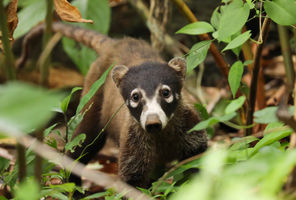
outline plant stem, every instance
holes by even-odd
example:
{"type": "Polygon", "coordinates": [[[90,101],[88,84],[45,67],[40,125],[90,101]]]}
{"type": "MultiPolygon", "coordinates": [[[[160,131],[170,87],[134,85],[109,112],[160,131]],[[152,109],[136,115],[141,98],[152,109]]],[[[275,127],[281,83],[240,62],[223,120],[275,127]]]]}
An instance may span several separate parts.
{"type": "MultiPolygon", "coordinates": [[[[47,4],[47,11],[45,21],[46,26],[44,31],[43,40],[43,48],[44,50],[52,34],[52,30],[53,12],[53,0],[46,0],[47,4]]],[[[50,58],[49,56],[41,67],[40,70],[41,75],[40,80],[40,84],[44,85],[42,86],[46,86],[48,85],[49,67],[50,62],[50,58]]]]}
{"type": "Polygon", "coordinates": [[[289,38],[287,28],[283,26],[279,25],[277,25],[278,29],[281,47],[282,54],[284,59],[284,63],[286,72],[287,82],[288,88],[288,92],[292,92],[291,91],[294,85],[295,78],[295,74],[293,64],[292,56],[289,42],[289,38]]]}
{"type": "Polygon", "coordinates": [[[5,61],[6,67],[4,66],[2,66],[6,77],[6,80],[13,80],[16,78],[15,71],[15,63],[13,54],[11,48],[9,40],[9,37],[7,23],[7,18],[3,4],[3,0],[0,0],[0,29],[2,32],[2,40],[5,56],[5,61]]]}
{"type": "MultiPolygon", "coordinates": [[[[255,108],[256,97],[257,91],[257,84],[259,75],[260,67],[260,61],[263,48],[264,45],[266,40],[271,20],[269,18],[265,18],[264,22],[263,23],[262,34],[263,42],[257,45],[257,49],[255,55],[254,62],[254,66],[252,74],[251,84],[250,89],[249,100],[249,104],[247,110],[247,125],[251,125],[253,122],[253,115],[255,108]]],[[[246,135],[250,135],[252,132],[252,128],[248,128],[247,130],[246,128],[246,135]]]]}
{"type": "MultiPolygon", "coordinates": [[[[221,71],[227,80],[228,77],[229,69],[228,65],[223,58],[218,49],[213,42],[212,42],[209,50],[213,56],[215,61],[220,68],[221,71]]],[[[175,4],[182,12],[185,16],[190,22],[198,22],[198,20],[186,4],[183,0],[172,0],[175,4]]],[[[207,34],[202,34],[197,36],[202,40],[211,40],[211,37],[207,34]]]]}
{"type": "Polygon", "coordinates": [[[26,176],[26,161],[25,152],[25,148],[19,144],[18,143],[16,147],[17,149],[17,157],[19,158],[17,158],[19,165],[18,172],[18,176],[21,183],[25,178],[26,176]]]}
{"type": "MultiPolygon", "coordinates": [[[[40,155],[36,154],[35,163],[35,170],[34,168],[35,175],[35,179],[39,182],[41,182],[42,178],[42,157],[40,155]]],[[[43,133],[42,131],[38,131],[37,133],[36,131],[36,135],[37,141],[38,139],[41,143],[43,140],[43,133]]]]}

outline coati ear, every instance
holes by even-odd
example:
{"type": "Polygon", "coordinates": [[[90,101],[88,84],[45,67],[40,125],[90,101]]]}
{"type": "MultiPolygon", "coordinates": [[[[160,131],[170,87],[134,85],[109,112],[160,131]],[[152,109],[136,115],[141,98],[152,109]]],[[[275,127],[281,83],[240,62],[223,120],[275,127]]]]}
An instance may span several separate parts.
{"type": "Polygon", "coordinates": [[[123,77],[126,73],[128,70],[128,68],[124,65],[119,65],[115,66],[112,70],[112,74],[111,75],[113,80],[117,87],[121,86],[120,85],[120,83],[123,77]]]}
{"type": "Polygon", "coordinates": [[[185,59],[184,59],[180,57],[176,57],[172,59],[171,59],[168,64],[168,66],[172,68],[183,78],[185,78],[186,72],[186,63],[185,59]]]}

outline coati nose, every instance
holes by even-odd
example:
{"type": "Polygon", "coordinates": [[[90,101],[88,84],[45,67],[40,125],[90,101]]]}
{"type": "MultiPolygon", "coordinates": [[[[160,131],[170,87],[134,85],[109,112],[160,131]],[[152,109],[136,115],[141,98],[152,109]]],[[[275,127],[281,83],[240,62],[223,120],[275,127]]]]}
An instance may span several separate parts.
{"type": "Polygon", "coordinates": [[[158,116],[159,115],[153,114],[149,114],[151,115],[148,115],[146,120],[145,127],[146,131],[150,133],[157,132],[161,131],[162,127],[162,124],[158,116]]]}

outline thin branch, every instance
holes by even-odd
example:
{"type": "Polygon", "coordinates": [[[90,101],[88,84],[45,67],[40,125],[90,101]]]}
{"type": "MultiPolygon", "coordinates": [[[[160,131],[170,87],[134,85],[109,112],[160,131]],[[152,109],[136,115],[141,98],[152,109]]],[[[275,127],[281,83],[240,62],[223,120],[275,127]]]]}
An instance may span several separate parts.
{"type": "MultiPolygon", "coordinates": [[[[228,77],[229,69],[228,65],[223,58],[218,49],[213,42],[212,42],[209,50],[213,56],[215,61],[220,68],[221,71],[227,80],[228,77]]],[[[198,20],[195,16],[190,9],[183,0],[172,0],[175,4],[182,12],[187,18],[190,22],[198,22],[198,20]]],[[[207,34],[202,34],[197,36],[202,40],[211,40],[211,37],[207,34]]]]}
{"type": "Polygon", "coordinates": [[[17,150],[17,154],[18,168],[19,166],[18,171],[18,176],[21,183],[25,178],[26,176],[26,162],[25,149],[19,142],[16,147],[17,150]]]}
{"type": "Polygon", "coordinates": [[[155,192],[162,182],[166,181],[165,180],[168,176],[170,174],[177,169],[183,165],[193,161],[202,157],[200,156],[203,156],[203,153],[199,153],[201,154],[198,154],[194,156],[188,158],[182,161],[175,165],[161,177],[159,179],[156,186],[153,189],[151,193],[154,194],[155,192]]]}
{"type": "Polygon", "coordinates": [[[0,124],[0,132],[7,135],[11,137],[16,137],[19,143],[25,147],[30,149],[44,158],[55,164],[60,166],[70,171],[77,176],[84,177],[88,180],[92,182],[105,188],[113,188],[117,192],[123,194],[125,197],[130,198],[137,200],[147,200],[151,198],[146,195],[138,190],[132,187],[119,179],[118,177],[109,175],[102,172],[91,170],[86,168],[86,166],[80,163],[73,160],[65,155],[63,155],[47,145],[40,142],[32,137],[21,132],[12,127],[8,127],[7,124],[0,124]]]}
{"type": "MultiPolygon", "coordinates": [[[[36,178],[37,182],[41,182],[42,178],[42,159],[43,161],[42,157],[37,154],[35,160],[35,164],[34,162],[35,166],[33,167],[35,167],[34,171],[35,175],[35,180],[36,178]]],[[[36,137],[38,141],[42,142],[43,140],[43,133],[42,131],[38,131],[37,133],[36,131],[36,137]]]]}
{"type": "Polygon", "coordinates": [[[284,64],[286,73],[288,89],[288,92],[291,92],[292,88],[294,85],[295,78],[295,74],[294,70],[292,57],[291,50],[289,42],[289,38],[287,28],[283,26],[279,25],[277,25],[278,29],[281,47],[282,54],[284,59],[284,64]]]}
{"type": "Polygon", "coordinates": [[[6,80],[12,80],[16,78],[15,71],[15,62],[13,54],[11,48],[9,40],[9,37],[7,23],[7,18],[5,10],[3,4],[3,0],[0,0],[0,29],[2,32],[2,41],[5,55],[5,59],[6,67],[4,66],[2,66],[6,76],[6,80]]]}
{"type": "MultiPolygon", "coordinates": [[[[135,7],[142,18],[146,23],[147,26],[151,33],[152,33],[157,36],[161,35],[158,33],[162,31],[161,30],[159,23],[155,20],[149,20],[149,10],[142,0],[128,0],[129,3],[134,7],[135,7]]],[[[166,47],[165,45],[166,50],[175,56],[183,56],[183,53],[176,47],[180,46],[178,41],[177,41],[167,34],[164,34],[165,43],[166,47]]]]}
{"type": "MultiPolygon", "coordinates": [[[[52,29],[53,13],[53,0],[46,0],[47,4],[47,11],[45,21],[46,26],[44,31],[43,40],[43,48],[44,50],[51,37],[52,33],[52,29]]],[[[41,75],[40,80],[40,84],[44,86],[47,86],[48,84],[49,68],[50,64],[50,57],[47,57],[47,58],[43,64],[40,68],[41,75]]]]}
{"type": "MultiPolygon", "coordinates": [[[[255,106],[257,90],[257,84],[259,75],[260,65],[260,61],[263,48],[264,45],[266,40],[271,20],[269,18],[265,18],[264,23],[263,21],[262,36],[263,40],[262,43],[257,45],[257,49],[255,54],[254,63],[254,67],[253,69],[251,82],[249,99],[249,103],[247,111],[247,125],[251,125],[253,122],[253,114],[255,110],[255,106]]],[[[246,128],[246,135],[250,135],[252,132],[252,128],[248,128],[247,130],[246,128]]]]}

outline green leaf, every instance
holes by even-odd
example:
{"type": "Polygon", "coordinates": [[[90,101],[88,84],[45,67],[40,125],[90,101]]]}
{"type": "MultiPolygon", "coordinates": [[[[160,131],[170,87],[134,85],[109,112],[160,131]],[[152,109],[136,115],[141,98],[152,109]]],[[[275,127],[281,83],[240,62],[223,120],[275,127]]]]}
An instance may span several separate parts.
{"type": "Polygon", "coordinates": [[[74,138],[74,139],[67,143],[66,142],[65,149],[67,151],[71,151],[73,153],[75,149],[77,146],[81,147],[81,145],[84,141],[86,139],[86,135],[82,133],[81,133],[74,138]]]}
{"type": "Polygon", "coordinates": [[[244,66],[243,65],[241,61],[236,61],[231,67],[230,72],[229,70],[228,80],[231,90],[233,97],[234,98],[238,89],[239,88],[243,73],[244,66]]]}
{"type": "Polygon", "coordinates": [[[208,127],[218,123],[219,122],[223,122],[228,121],[236,116],[236,113],[229,113],[231,114],[227,114],[223,116],[218,117],[214,116],[215,117],[210,117],[210,118],[204,121],[200,122],[196,125],[190,130],[188,131],[189,133],[193,131],[197,131],[202,130],[208,127]]]}
{"type": "MultiPolygon", "coordinates": [[[[76,6],[80,11],[83,18],[90,19],[94,20],[94,24],[84,23],[76,23],[75,25],[79,26],[84,28],[93,30],[103,34],[107,34],[109,29],[111,16],[111,11],[107,0],[83,0],[85,1],[78,0],[72,1],[72,5],[76,6]]],[[[91,49],[87,47],[80,44],[77,45],[73,40],[67,38],[63,38],[62,43],[63,43],[63,47],[66,52],[76,65],[83,75],[86,75],[90,65],[92,64],[97,57],[97,54],[91,49]]]]}
{"type": "Polygon", "coordinates": [[[195,107],[199,113],[202,119],[205,120],[209,118],[209,115],[206,109],[203,105],[199,104],[195,104],[195,107]]]}
{"type": "Polygon", "coordinates": [[[43,133],[44,137],[47,137],[51,132],[58,124],[56,123],[54,124],[49,127],[45,129],[43,133]]]}
{"type": "Polygon", "coordinates": [[[218,29],[220,21],[221,13],[219,13],[219,8],[216,8],[212,14],[210,21],[212,26],[217,29],[218,29]]]}
{"type": "Polygon", "coordinates": [[[271,125],[274,130],[274,131],[269,127],[267,126],[265,130],[265,132],[268,131],[272,131],[272,132],[265,135],[264,136],[255,146],[252,150],[250,156],[252,156],[258,152],[262,147],[269,145],[286,137],[292,134],[292,130],[288,128],[281,130],[275,130],[278,128],[283,128],[283,124],[277,123],[276,124],[272,125],[274,124],[269,125],[270,127],[271,125]]]}
{"type": "Polygon", "coordinates": [[[246,99],[246,97],[244,96],[240,96],[239,98],[231,101],[227,106],[225,110],[225,114],[228,114],[234,112],[240,108],[244,103],[246,99]]]}
{"type": "Polygon", "coordinates": [[[83,198],[83,199],[80,200],[90,200],[98,198],[103,197],[107,195],[107,192],[98,192],[100,193],[96,193],[83,198]]]}
{"type": "Polygon", "coordinates": [[[110,69],[111,70],[113,66],[112,64],[102,75],[91,87],[88,93],[82,97],[76,111],[76,114],[81,112],[81,111],[84,107],[89,101],[100,87],[104,84],[106,78],[109,73],[110,69]]]}
{"type": "Polygon", "coordinates": [[[250,31],[247,31],[242,34],[238,36],[229,43],[222,51],[223,52],[227,50],[236,48],[240,46],[246,42],[250,37],[251,35],[250,31]]]}
{"type": "Polygon", "coordinates": [[[50,185],[50,188],[57,189],[59,191],[66,192],[70,193],[74,191],[75,187],[75,184],[73,183],[64,183],[66,184],[54,185],[50,185]]]}
{"type": "Polygon", "coordinates": [[[35,179],[31,178],[32,179],[27,179],[22,183],[19,186],[15,191],[15,199],[18,200],[38,200],[40,198],[39,191],[39,187],[35,179]]]}
{"type": "Polygon", "coordinates": [[[267,14],[272,20],[281,25],[292,25],[296,24],[296,11],[295,13],[296,8],[296,4],[294,0],[274,0],[272,1],[268,0],[264,2],[264,8],[267,14]]]}
{"type": "MultiPolygon", "coordinates": [[[[276,112],[278,108],[279,107],[273,106],[271,106],[255,112],[254,115],[255,119],[253,120],[257,123],[266,124],[270,123],[277,122],[279,121],[277,117],[276,116],[276,112]]],[[[289,109],[290,114],[293,115],[294,110],[294,106],[290,106],[289,109]]]]}
{"type": "Polygon", "coordinates": [[[53,108],[57,106],[59,102],[63,95],[57,93],[49,92],[39,87],[29,85],[24,83],[18,82],[11,82],[0,86],[0,123],[17,128],[25,132],[30,132],[34,129],[38,129],[45,125],[52,116],[53,116],[54,112],[52,112],[53,108]]]}
{"type": "Polygon", "coordinates": [[[241,29],[247,21],[249,14],[250,9],[248,5],[249,4],[243,4],[242,1],[234,1],[229,4],[230,5],[223,6],[223,7],[219,24],[218,33],[218,39],[219,41],[223,41],[232,35],[236,33],[241,30],[241,29]]]}
{"type": "Polygon", "coordinates": [[[68,108],[69,103],[74,92],[75,93],[77,91],[83,89],[80,87],[74,87],[69,95],[65,98],[63,100],[61,103],[61,108],[64,114],[65,114],[68,108]]]}
{"type": "Polygon", "coordinates": [[[175,33],[180,34],[197,35],[212,32],[214,31],[214,29],[209,23],[200,21],[202,22],[195,22],[187,25],[182,28],[175,33]]]}
{"type": "Polygon", "coordinates": [[[238,150],[246,149],[250,146],[248,144],[255,141],[259,140],[259,139],[253,136],[246,136],[248,137],[239,138],[235,138],[231,141],[234,143],[230,148],[229,150],[233,151],[238,150]]]}
{"type": "Polygon", "coordinates": [[[191,72],[193,69],[205,60],[207,53],[212,41],[211,40],[207,40],[198,43],[193,46],[190,51],[188,56],[186,57],[187,67],[187,73],[191,72]]]}
{"type": "Polygon", "coordinates": [[[44,20],[46,12],[46,1],[42,1],[35,1],[30,4],[22,9],[18,12],[18,17],[19,21],[14,33],[14,38],[18,38],[22,36],[30,30],[39,22],[43,20],[44,20]]]}

